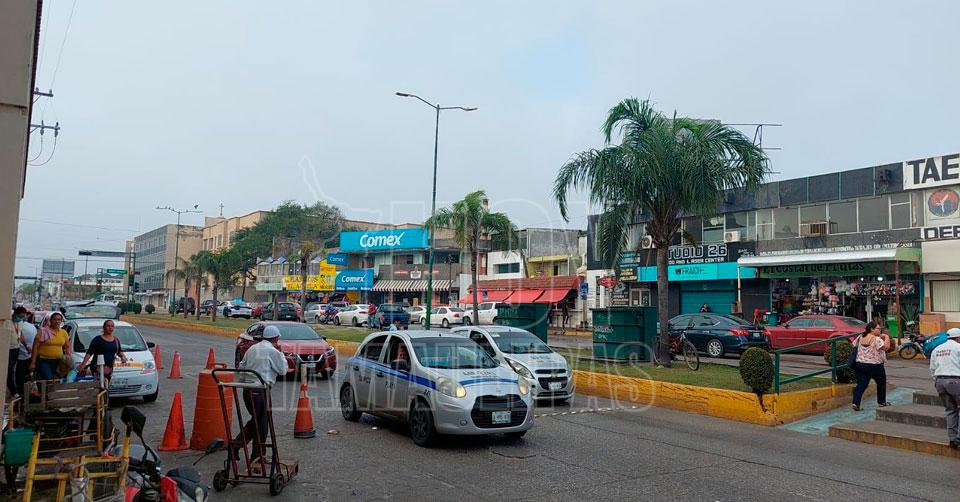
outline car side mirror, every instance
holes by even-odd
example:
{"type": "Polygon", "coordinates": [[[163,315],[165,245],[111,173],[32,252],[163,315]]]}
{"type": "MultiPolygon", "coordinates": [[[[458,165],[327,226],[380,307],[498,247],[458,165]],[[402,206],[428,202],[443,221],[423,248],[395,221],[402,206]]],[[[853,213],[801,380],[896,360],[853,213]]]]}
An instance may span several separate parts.
{"type": "Polygon", "coordinates": [[[325,336],[321,336],[321,339],[326,341],[327,339],[327,337],[325,336]]]}
{"type": "Polygon", "coordinates": [[[153,342],[147,342],[147,344],[148,348],[152,349],[155,348],[156,344],[153,342]]]}

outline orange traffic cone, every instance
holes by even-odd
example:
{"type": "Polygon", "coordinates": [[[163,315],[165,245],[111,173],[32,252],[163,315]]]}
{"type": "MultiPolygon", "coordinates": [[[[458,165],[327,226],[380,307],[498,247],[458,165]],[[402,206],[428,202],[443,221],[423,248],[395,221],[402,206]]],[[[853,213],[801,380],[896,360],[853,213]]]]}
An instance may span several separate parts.
{"type": "Polygon", "coordinates": [[[294,438],[311,438],[315,437],[316,433],[313,422],[310,400],[307,394],[307,385],[302,383],[300,389],[300,394],[297,405],[297,411],[295,419],[294,438]]]}
{"type": "MultiPolygon", "coordinates": [[[[200,370],[198,381],[192,431],[190,442],[190,448],[196,450],[204,450],[214,438],[230,439],[232,432],[226,430],[223,410],[217,385],[212,376],[212,369],[200,370]]],[[[231,417],[233,413],[233,393],[228,390],[223,392],[226,417],[231,417]]],[[[217,376],[222,382],[233,382],[233,373],[222,373],[217,376]]],[[[215,367],[223,369],[227,366],[221,363],[215,367]]]]}
{"type": "Polygon", "coordinates": [[[206,364],[205,369],[210,370],[214,369],[215,365],[216,365],[214,348],[210,347],[206,364]]]}
{"type": "Polygon", "coordinates": [[[164,366],[162,362],[161,352],[159,343],[154,346],[154,357],[157,370],[158,369],[164,369],[164,366]]]}
{"type": "Polygon", "coordinates": [[[173,379],[178,379],[182,378],[180,370],[180,355],[179,351],[175,351],[174,353],[171,371],[168,378],[173,379]]]}
{"type": "MultiPolygon", "coordinates": [[[[176,392],[171,407],[166,427],[159,450],[162,451],[178,451],[188,449],[185,436],[185,431],[182,407],[182,397],[181,392],[176,392]]],[[[175,354],[175,361],[178,361],[175,354]]]]}

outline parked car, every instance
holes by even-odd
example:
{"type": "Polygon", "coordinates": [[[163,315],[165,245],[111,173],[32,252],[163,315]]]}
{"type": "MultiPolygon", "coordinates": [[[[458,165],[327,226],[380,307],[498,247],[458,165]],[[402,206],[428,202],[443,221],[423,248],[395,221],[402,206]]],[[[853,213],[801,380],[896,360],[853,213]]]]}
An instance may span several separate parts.
{"type": "Polygon", "coordinates": [[[422,316],[426,311],[425,307],[421,305],[405,307],[406,312],[409,314],[411,323],[419,323],[422,316]]]}
{"type": "Polygon", "coordinates": [[[250,319],[252,316],[252,308],[247,304],[243,302],[226,301],[219,308],[224,318],[241,318],[250,319]]]}
{"type": "Polygon", "coordinates": [[[534,406],[528,381],[490,357],[474,342],[466,338],[433,331],[410,331],[378,332],[368,335],[359,347],[357,353],[337,372],[337,385],[342,416],[349,421],[358,421],[364,412],[400,420],[408,424],[411,437],[416,444],[425,447],[434,444],[441,434],[462,435],[486,435],[504,433],[508,439],[520,439],[533,425],[534,406]]]}
{"type": "MultiPolygon", "coordinates": [[[[159,380],[155,361],[151,350],[155,344],[151,342],[146,342],[137,328],[128,322],[115,320],[114,336],[120,341],[122,350],[128,359],[126,365],[116,361],[108,392],[111,397],[142,397],[145,402],[153,402],[158,398],[159,380]]],[[[63,328],[68,332],[73,349],[73,363],[75,367],[80,364],[91,341],[102,332],[103,319],[79,318],[68,321],[63,328]]]]}
{"type": "Polygon", "coordinates": [[[455,327],[451,332],[455,334],[466,336],[475,342],[493,358],[515,370],[519,375],[529,380],[531,384],[531,392],[535,399],[549,399],[561,402],[573,398],[575,386],[571,367],[564,357],[556,353],[546,344],[533,334],[523,329],[503,326],[484,326],[480,327],[455,327]]]}
{"type": "Polygon", "coordinates": [[[685,314],[672,318],[669,322],[670,337],[677,338],[684,332],[687,338],[696,348],[700,352],[705,353],[711,357],[721,357],[727,354],[739,354],[751,347],[769,348],[770,344],[769,338],[763,327],[756,325],[736,316],[713,313],[699,313],[695,314],[685,314]]]}
{"type": "Polygon", "coordinates": [[[327,307],[327,304],[317,303],[310,303],[307,307],[304,317],[307,322],[311,322],[320,323],[320,319],[327,307]]]}
{"type": "Polygon", "coordinates": [[[368,320],[369,304],[353,304],[345,307],[338,312],[334,318],[334,324],[339,325],[347,324],[357,326],[366,325],[368,320]]]}
{"type": "Polygon", "coordinates": [[[279,348],[283,353],[287,361],[288,368],[287,377],[295,377],[302,366],[306,366],[307,371],[315,371],[318,376],[327,377],[333,374],[337,366],[336,351],[326,340],[310,327],[304,324],[296,322],[288,322],[262,321],[253,324],[244,331],[237,339],[235,353],[235,366],[238,366],[249,347],[261,340],[264,328],[270,325],[276,326],[280,330],[279,348]]]}
{"type": "Polygon", "coordinates": [[[299,307],[293,303],[289,302],[279,302],[279,311],[277,319],[273,319],[274,315],[274,307],[272,302],[267,304],[262,309],[261,316],[261,320],[298,321],[299,317],[298,313],[299,307]]]}
{"type": "Polygon", "coordinates": [[[464,324],[464,316],[463,309],[457,307],[439,306],[431,309],[431,318],[429,327],[426,323],[426,313],[422,314],[419,322],[426,328],[433,326],[439,325],[445,328],[455,324],[464,324]]]}
{"type": "MultiPolygon", "coordinates": [[[[794,318],[782,325],[767,328],[770,338],[772,349],[788,348],[837,336],[848,336],[862,333],[866,324],[865,322],[855,318],[835,315],[803,315],[794,318]]],[[[817,344],[803,349],[798,349],[798,353],[817,354],[822,355],[827,348],[827,344],[817,344]]]]}
{"type": "Polygon", "coordinates": [[[184,313],[184,304],[186,303],[187,314],[194,314],[196,311],[196,305],[195,300],[191,297],[180,297],[177,304],[176,313],[184,313]]]}
{"type": "Polygon", "coordinates": [[[462,317],[463,319],[463,324],[469,325],[472,324],[477,324],[476,320],[479,319],[480,324],[488,325],[493,324],[497,318],[497,312],[498,306],[505,304],[507,302],[483,302],[478,305],[479,314],[474,317],[472,305],[463,307],[465,310],[462,317]]]}
{"type": "Polygon", "coordinates": [[[380,305],[373,316],[368,319],[368,325],[375,329],[383,329],[387,328],[395,322],[399,322],[402,329],[407,329],[410,323],[410,314],[406,312],[401,304],[393,303],[386,303],[380,305]]]}

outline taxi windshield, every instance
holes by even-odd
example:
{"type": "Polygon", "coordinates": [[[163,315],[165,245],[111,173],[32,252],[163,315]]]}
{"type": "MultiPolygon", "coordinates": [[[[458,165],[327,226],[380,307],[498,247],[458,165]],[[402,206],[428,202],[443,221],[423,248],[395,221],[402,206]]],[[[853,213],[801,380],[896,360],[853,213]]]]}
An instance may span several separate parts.
{"type": "Polygon", "coordinates": [[[78,305],[66,306],[64,309],[64,316],[67,320],[89,318],[115,319],[119,318],[119,308],[108,304],[90,304],[88,305],[78,305]]]}
{"type": "Polygon", "coordinates": [[[491,337],[503,353],[510,354],[532,354],[549,353],[553,351],[538,338],[533,334],[526,332],[505,331],[501,332],[491,331],[491,337]]]}
{"type": "MultiPolygon", "coordinates": [[[[131,326],[115,326],[113,334],[120,342],[122,351],[127,352],[135,352],[149,350],[138,330],[131,326]]],[[[74,351],[79,352],[85,352],[90,343],[94,338],[102,333],[102,327],[98,326],[81,326],[77,330],[74,346],[74,351]]]]}
{"type": "Polygon", "coordinates": [[[489,369],[497,367],[498,363],[488,355],[473,341],[465,338],[449,337],[438,337],[434,338],[417,338],[412,341],[413,349],[420,364],[426,367],[440,369],[489,369]]]}

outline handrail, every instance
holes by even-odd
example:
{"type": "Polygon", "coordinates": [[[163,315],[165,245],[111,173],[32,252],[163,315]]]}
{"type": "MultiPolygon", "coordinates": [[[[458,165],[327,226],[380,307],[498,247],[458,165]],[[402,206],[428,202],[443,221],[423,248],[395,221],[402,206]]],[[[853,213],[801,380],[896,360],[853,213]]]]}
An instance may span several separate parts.
{"type": "Polygon", "coordinates": [[[848,361],[844,361],[838,366],[836,344],[841,341],[849,341],[850,335],[842,335],[821,340],[790,347],[779,349],[773,351],[774,359],[774,392],[779,393],[782,385],[798,381],[829,372],[831,373],[832,382],[836,384],[838,371],[849,367],[848,361]],[[813,346],[825,344],[826,342],[830,345],[831,362],[829,368],[815,371],[800,375],[796,375],[789,378],[781,379],[780,372],[780,363],[781,355],[797,351],[797,350],[813,346]]]}

